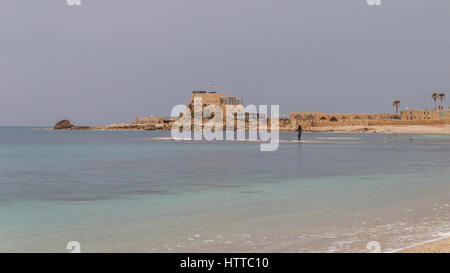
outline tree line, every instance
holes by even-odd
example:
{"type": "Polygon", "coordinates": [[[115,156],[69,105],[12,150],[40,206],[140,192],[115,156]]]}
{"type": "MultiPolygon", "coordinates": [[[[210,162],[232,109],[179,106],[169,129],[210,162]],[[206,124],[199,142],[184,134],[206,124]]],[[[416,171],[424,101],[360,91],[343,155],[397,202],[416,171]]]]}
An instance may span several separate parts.
{"type": "MultiPolygon", "coordinates": [[[[435,110],[444,110],[444,101],[446,98],[446,94],[444,93],[432,93],[431,97],[434,101],[435,106],[435,110]],[[438,104],[438,100],[440,100],[440,104],[438,104]]],[[[398,116],[398,111],[400,104],[400,100],[394,100],[392,104],[393,107],[395,107],[395,112],[398,116]]]]}

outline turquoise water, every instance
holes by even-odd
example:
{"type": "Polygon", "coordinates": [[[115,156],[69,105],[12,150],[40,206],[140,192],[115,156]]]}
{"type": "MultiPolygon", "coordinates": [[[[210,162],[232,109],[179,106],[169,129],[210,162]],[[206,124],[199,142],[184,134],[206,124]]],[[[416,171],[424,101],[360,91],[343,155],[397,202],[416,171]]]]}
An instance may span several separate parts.
{"type": "Polygon", "coordinates": [[[450,230],[450,136],[365,134],[304,133],[307,143],[288,143],[297,137],[295,133],[281,133],[282,142],[276,152],[260,152],[259,143],[170,141],[152,139],[170,136],[170,132],[106,131],[57,131],[23,127],[0,127],[0,252],[67,252],[66,245],[68,241],[79,241],[83,252],[107,251],[136,252],[237,251],[325,252],[367,252],[366,244],[371,241],[379,241],[383,250],[388,251],[441,236],[450,230]]]}

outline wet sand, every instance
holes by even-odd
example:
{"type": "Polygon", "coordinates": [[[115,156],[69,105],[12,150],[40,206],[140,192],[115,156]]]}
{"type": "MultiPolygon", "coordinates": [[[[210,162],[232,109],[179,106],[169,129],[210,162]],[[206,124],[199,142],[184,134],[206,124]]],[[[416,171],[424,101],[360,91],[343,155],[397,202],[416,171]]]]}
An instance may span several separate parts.
{"type": "Polygon", "coordinates": [[[398,251],[398,253],[450,253],[450,238],[443,238],[445,239],[440,239],[433,241],[428,242],[415,246],[398,251]]]}

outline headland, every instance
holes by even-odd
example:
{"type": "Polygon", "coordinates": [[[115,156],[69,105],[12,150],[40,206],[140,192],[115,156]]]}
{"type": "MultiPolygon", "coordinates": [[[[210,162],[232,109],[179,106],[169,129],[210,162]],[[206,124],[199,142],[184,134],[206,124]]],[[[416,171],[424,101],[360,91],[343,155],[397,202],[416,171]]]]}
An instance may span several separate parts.
{"type": "MultiPolygon", "coordinates": [[[[404,110],[399,113],[398,108],[400,101],[394,101],[396,112],[392,114],[380,113],[335,113],[313,112],[292,112],[287,115],[279,117],[279,131],[296,131],[299,125],[303,126],[304,131],[317,132],[367,133],[419,134],[450,134],[450,110],[444,110],[443,103],[434,109],[404,110]]],[[[243,99],[222,93],[202,91],[192,91],[190,99],[190,103],[186,105],[186,111],[177,117],[136,117],[135,121],[101,126],[74,126],[67,120],[60,121],[52,128],[57,129],[80,130],[170,130],[175,123],[187,117],[192,121],[191,128],[194,128],[193,118],[195,113],[194,104],[196,100],[201,99],[201,117],[203,127],[207,124],[226,130],[225,120],[229,114],[223,115],[223,119],[215,124],[214,118],[217,110],[226,113],[228,108],[242,109],[246,131],[261,127],[261,119],[270,129],[271,118],[260,114],[243,107],[243,99]],[[215,111],[210,111],[211,106],[218,106],[215,111]],[[251,123],[253,118],[255,121],[253,128],[251,123]]],[[[238,121],[234,121],[234,129],[236,130],[238,121]]],[[[235,112],[231,119],[237,119],[235,112]]]]}

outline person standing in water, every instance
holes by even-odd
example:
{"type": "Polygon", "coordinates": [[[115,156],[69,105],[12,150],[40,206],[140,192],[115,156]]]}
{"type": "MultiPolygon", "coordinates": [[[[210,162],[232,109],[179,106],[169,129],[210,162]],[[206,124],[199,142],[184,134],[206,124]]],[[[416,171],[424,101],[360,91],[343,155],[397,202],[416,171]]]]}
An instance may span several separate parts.
{"type": "Polygon", "coordinates": [[[301,140],[302,131],[302,127],[303,126],[299,125],[297,130],[298,134],[298,140],[301,140]]]}

